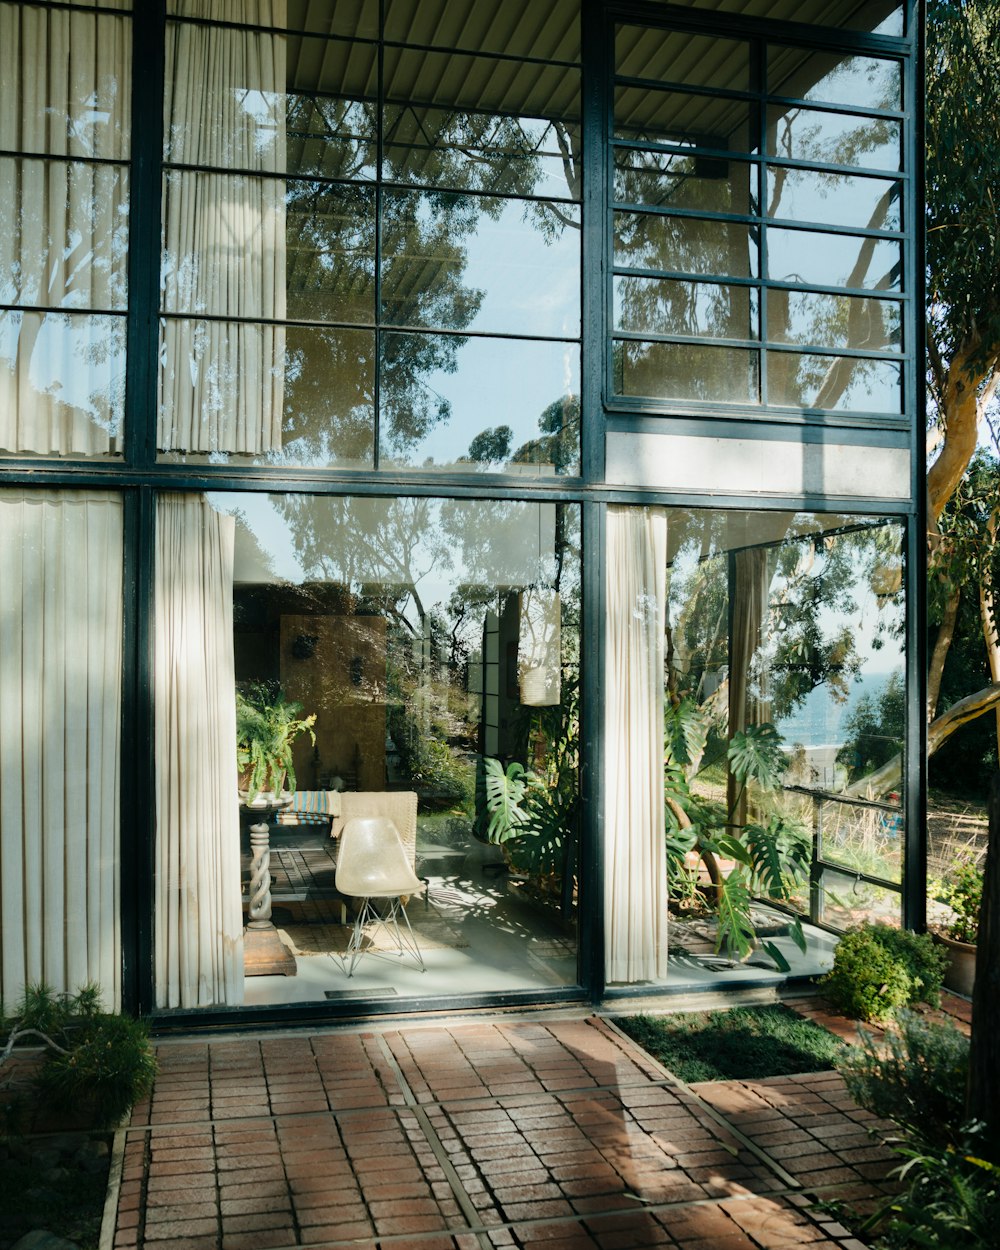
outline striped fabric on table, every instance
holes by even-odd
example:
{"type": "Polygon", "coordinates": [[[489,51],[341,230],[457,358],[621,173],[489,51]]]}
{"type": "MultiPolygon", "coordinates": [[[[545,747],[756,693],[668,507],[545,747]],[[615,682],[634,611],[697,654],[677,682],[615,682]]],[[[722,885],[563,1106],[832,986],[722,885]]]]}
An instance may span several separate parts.
{"type": "Polygon", "coordinates": [[[291,825],[327,823],[341,814],[341,794],[337,791],[304,791],[298,790],[293,793],[293,800],[291,805],[278,813],[277,824],[291,825]]]}

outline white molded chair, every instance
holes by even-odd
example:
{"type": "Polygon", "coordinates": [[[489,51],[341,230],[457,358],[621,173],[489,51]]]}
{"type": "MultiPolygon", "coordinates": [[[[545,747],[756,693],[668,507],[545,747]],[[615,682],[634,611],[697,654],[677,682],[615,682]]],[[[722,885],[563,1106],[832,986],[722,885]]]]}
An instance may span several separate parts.
{"type": "Polygon", "coordinates": [[[363,953],[383,954],[372,949],[379,930],[390,936],[395,945],[394,954],[401,956],[408,954],[414,958],[421,972],[425,971],[424,961],[409,923],[403,898],[422,893],[426,885],[414,873],[395,824],[386,817],[355,817],[345,823],[340,839],[335,882],[338,893],[356,898],[360,903],[355,920],[353,932],[344,956],[348,976],[352,975],[359,958],[363,953]],[[383,902],[380,910],[375,900],[383,902]]]}

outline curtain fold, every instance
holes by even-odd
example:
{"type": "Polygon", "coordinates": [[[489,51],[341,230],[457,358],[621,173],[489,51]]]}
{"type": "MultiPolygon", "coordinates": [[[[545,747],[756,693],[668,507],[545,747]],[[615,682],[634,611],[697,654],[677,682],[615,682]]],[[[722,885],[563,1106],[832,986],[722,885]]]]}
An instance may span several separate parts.
{"type": "Polygon", "coordinates": [[[104,492],[23,490],[14,488],[0,491],[0,733],[0,994],[6,1006],[13,1007],[26,984],[43,982],[64,993],[94,981],[100,986],[106,1007],[120,1007],[121,958],[119,912],[119,782],[123,605],[123,523],[120,497],[104,492]]]}
{"type": "Polygon", "coordinates": [[[605,666],[605,794],[605,946],[606,978],[610,983],[664,979],[667,969],[667,889],[664,802],[664,650],[667,548],[667,516],[665,508],[609,507],[607,517],[607,628],[605,666]]]}
{"type": "Polygon", "coordinates": [[[216,512],[201,495],[162,497],[157,509],[155,642],[154,646],[156,795],[155,967],[157,1005],[164,1008],[239,1004],[243,998],[243,924],[240,873],[240,838],[236,775],[236,737],[232,602],[235,521],[216,512]]]}
{"type": "MultiPolygon", "coordinates": [[[[164,120],[170,161],[174,163],[246,171],[234,175],[182,170],[168,173],[164,184],[164,248],[162,277],[164,310],[187,317],[164,320],[157,445],[162,450],[259,454],[280,450],[284,395],[285,328],[261,322],[280,321],[286,316],[286,180],[276,176],[286,169],[285,105],[286,69],[285,36],[273,32],[172,23],[168,27],[164,120]],[[233,320],[199,320],[205,315],[233,320]]],[[[240,0],[217,0],[199,7],[199,17],[285,25],[285,0],[260,0],[249,7],[240,0]]]]}
{"type": "Polygon", "coordinates": [[[70,314],[72,310],[124,311],[127,304],[126,275],[128,192],[127,169],[117,165],[96,165],[72,160],[75,156],[120,159],[127,155],[127,113],[130,94],[130,21],[121,18],[8,4],[0,7],[0,150],[46,153],[71,159],[58,161],[6,158],[0,161],[0,181],[10,225],[0,228],[0,303],[44,306],[58,312],[0,312],[0,449],[45,454],[107,455],[117,451],[124,397],[124,320],[70,314]]]}

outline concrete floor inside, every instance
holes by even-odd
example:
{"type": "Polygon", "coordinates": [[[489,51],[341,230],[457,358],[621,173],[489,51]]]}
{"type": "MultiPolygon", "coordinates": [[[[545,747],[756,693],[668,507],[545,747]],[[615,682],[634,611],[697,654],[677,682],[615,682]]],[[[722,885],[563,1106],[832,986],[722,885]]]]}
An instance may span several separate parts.
{"type": "MultiPolygon", "coordinates": [[[[411,899],[408,910],[426,967],[422,972],[410,956],[379,951],[364,954],[349,977],[343,953],[350,926],[328,925],[312,930],[310,952],[296,954],[296,976],[247,976],[244,1002],[250,1006],[380,999],[420,999],[422,1007],[435,997],[547,990],[577,983],[576,938],[571,925],[560,922],[556,909],[542,910],[504,870],[496,848],[477,845],[462,851],[426,842],[418,845],[417,870],[428,882],[427,897],[411,899]]],[[[782,975],[761,951],[742,964],[714,956],[705,940],[692,941],[690,929],[678,923],[671,934],[667,979],[623,987],[609,986],[609,995],[695,994],[719,989],[751,989],[817,975],[831,967],[836,936],[806,925],[807,949],[803,954],[788,935],[779,934],[771,938],[787,959],[791,971],[782,975]]],[[[277,903],[274,918],[287,944],[303,934],[297,913],[277,903]]]]}

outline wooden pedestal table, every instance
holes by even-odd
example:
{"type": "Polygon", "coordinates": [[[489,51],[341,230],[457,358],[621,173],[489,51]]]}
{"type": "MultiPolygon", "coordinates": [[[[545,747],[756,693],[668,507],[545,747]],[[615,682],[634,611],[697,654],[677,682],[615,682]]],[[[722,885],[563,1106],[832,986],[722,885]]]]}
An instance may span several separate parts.
{"type": "Polygon", "coordinates": [[[272,921],[270,859],[270,820],[279,811],[291,804],[292,796],[259,795],[252,803],[242,803],[243,809],[258,819],[249,828],[252,860],[248,922],[244,930],[244,970],[246,976],[276,975],[295,976],[297,971],[295,958],[283,943],[272,921]]]}

